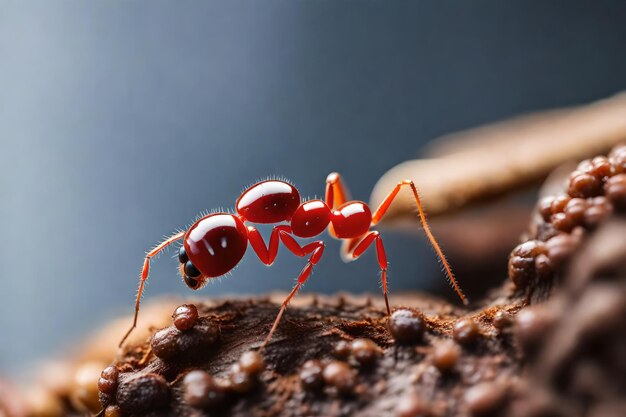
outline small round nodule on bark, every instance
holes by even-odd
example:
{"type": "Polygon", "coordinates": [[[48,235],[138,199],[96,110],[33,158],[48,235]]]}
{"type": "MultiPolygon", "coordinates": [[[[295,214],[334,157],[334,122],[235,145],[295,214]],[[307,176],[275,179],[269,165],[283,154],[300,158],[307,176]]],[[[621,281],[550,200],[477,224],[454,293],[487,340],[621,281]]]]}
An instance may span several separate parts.
{"type": "Polygon", "coordinates": [[[553,275],[554,270],[554,266],[550,258],[545,254],[539,254],[535,259],[535,268],[538,279],[544,279],[548,278],[553,275]]]}
{"type": "Polygon", "coordinates": [[[413,311],[406,309],[401,309],[393,312],[388,321],[388,327],[391,334],[398,343],[405,344],[415,343],[421,339],[426,329],[426,324],[420,315],[413,311]]]}
{"type": "Polygon", "coordinates": [[[104,369],[101,373],[101,375],[98,381],[98,387],[99,391],[105,393],[109,394],[113,394],[117,388],[118,382],[119,370],[113,364],[104,369]]]}
{"type": "Polygon", "coordinates": [[[449,372],[455,367],[461,354],[461,352],[457,344],[450,340],[446,340],[435,344],[432,354],[432,364],[441,372],[449,372]]]}
{"type": "Polygon", "coordinates": [[[336,388],[339,393],[346,394],[353,392],[356,384],[356,376],[354,371],[347,363],[340,361],[333,361],[324,367],[323,374],[323,378],[326,384],[336,388]]]}
{"type": "Polygon", "coordinates": [[[153,353],[158,357],[162,359],[169,359],[175,356],[179,353],[178,340],[177,340],[180,334],[176,328],[168,327],[155,332],[153,335],[150,342],[153,353]]]}
{"type": "Polygon", "coordinates": [[[350,347],[350,343],[344,340],[341,340],[335,344],[333,348],[333,355],[340,359],[345,359],[350,355],[351,351],[350,347]]]}
{"type": "Polygon", "coordinates": [[[119,375],[119,371],[117,367],[113,365],[111,365],[107,367],[101,372],[101,377],[110,380],[117,380],[119,375]]]}
{"type": "Polygon", "coordinates": [[[558,268],[572,255],[579,243],[579,239],[573,235],[567,234],[560,234],[549,239],[546,243],[547,255],[554,268],[558,268]]]}
{"type": "Polygon", "coordinates": [[[501,405],[505,397],[506,392],[503,385],[490,382],[484,382],[473,386],[467,389],[464,395],[464,400],[468,409],[472,415],[477,416],[485,415],[493,411],[501,405]]]}
{"type": "Polygon", "coordinates": [[[166,380],[160,375],[150,373],[142,375],[124,382],[120,384],[116,395],[117,403],[125,414],[142,414],[148,411],[164,407],[168,405],[170,397],[170,390],[166,380]]]}
{"type": "Polygon", "coordinates": [[[598,156],[593,158],[592,163],[594,169],[591,173],[601,179],[611,176],[613,172],[612,166],[607,156],[598,156]]]}
{"type": "Polygon", "coordinates": [[[239,360],[239,367],[243,372],[247,373],[252,376],[256,376],[260,374],[265,368],[265,364],[264,360],[262,356],[259,352],[255,351],[247,351],[242,354],[239,360]]]}
{"type": "Polygon", "coordinates": [[[459,320],[454,324],[453,329],[453,337],[459,344],[466,345],[470,344],[476,341],[480,333],[478,325],[474,319],[468,317],[459,320]]]}
{"type": "Polygon", "coordinates": [[[596,196],[601,194],[602,190],[602,181],[595,176],[579,171],[574,171],[570,176],[570,181],[568,191],[569,195],[573,197],[578,197],[587,198],[596,196]]]}
{"type": "Polygon", "coordinates": [[[235,392],[242,394],[249,392],[254,386],[255,380],[253,376],[245,372],[241,369],[238,363],[232,367],[232,370],[229,376],[230,388],[235,392]]]}
{"type": "Polygon", "coordinates": [[[352,341],[350,346],[353,358],[360,364],[366,366],[375,363],[382,351],[372,340],[364,338],[360,338],[352,341]]]}
{"type": "Polygon", "coordinates": [[[183,387],[183,397],[186,403],[195,408],[203,409],[208,408],[214,408],[222,404],[225,398],[225,392],[214,380],[207,372],[200,370],[194,370],[185,375],[182,383],[183,387]]]}
{"type": "Polygon", "coordinates": [[[554,214],[551,218],[551,222],[555,229],[561,231],[568,233],[577,225],[572,220],[566,213],[561,212],[554,214]]]}
{"type": "Polygon", "coordinates": [[[153,335],[150,344],[155,355],[161,359],[168,360],[181,355],[197,355],[202,354],[218,340],[220,335],[219,327],[205,319],[200,319],[195,326],[183,332],[172,326],[158,331],[153,335]]]}
{"type": "Polygon", "coordinates": [[[552,201],[550,209],[551,209],[551,214],[555,214],[563,212],[563,211],[565,207],[569,202],[571,198],[569,196],[559,195],[561,196],[554,197],[552,201]]]}
{"type": "Polygon", "coordinates": [[[623,210],[626,209],[626,174],[618,174],[608,179],[604,187],[605,189],[605,194],[607,198],[615,207],[617,209],[623,210]]]}
{"type": "Polygon", "coordinates": [[[513,282],[517,288],[522,288],[526,286],[537,277],[537,273],[535,264],[535,260],[539,255],[547,253],[546,247],[543,242],[536,240],[530,240],[523,243],[514,248],[509,257],[508,270],[509,277],[513,282]]]}
{"type": "Polygon", "coordinates": [[[495,328],[501,331],[511,326],[513,322],[513,316],[506,311],[500,310],[494,315],[493,320],[493,324],[495,328]]]}
{"type": "Polygon", "coordinates": [[[572,198],[567,204],[564,209],[564,212],[568,217],[575,225],[579,225],[583,222],[584,218],[584,213],[587,207],[587,203],[585,199],[579,198],[572,198]]]}
{"type": "Polygon", "coordinates": [[[541,339],[549,329],[552,323],[552,315],[545,307],[539,306],[523,308],[516,316],[515,323],[515,333],[522,346],[527,350],[532,349],[541,339]]]}
{"type": "Polygon", "coordinates": [[[107,406],[104,413],[104,417],[121,417],[122,413],[120,407],[116,405],[111,405],[107,406]]]}
{"type": "Polygon", "coordinates": [[[310,360],[304,363],[299,373],[300,382],[303,388],[310,391],[319,389],[323,386],[324,382],[323,373],[324,367],[320,360],[310,360]]]}
{"type": "Polygon", "coordinates": [[[581,161],[576,169],[576,172],[581,172],[592,175],[600,180],[604,179],[612,174],[612,167],[607,157],[603,156],[598,156],[589,161],[589,159],[581,161]]]}
{"type": "Polygon", "coordinates": [[[179,330],[184,331],[189,329],[193,327],[196,323],[198,319],[198,311],[196,306],[192,304],[185,304],[178,307],[174,312],[172,316],[174,326],[179,330]]]}
{"type": "Polygon", "coordinates": [[[613,211],[613,206],[606,197],[601,196],[595,198],[591,200],[591,204],[587,208],[584,215],[584,226],[589,229],[592,229],[596,227],[610,215],[613,211]]]}

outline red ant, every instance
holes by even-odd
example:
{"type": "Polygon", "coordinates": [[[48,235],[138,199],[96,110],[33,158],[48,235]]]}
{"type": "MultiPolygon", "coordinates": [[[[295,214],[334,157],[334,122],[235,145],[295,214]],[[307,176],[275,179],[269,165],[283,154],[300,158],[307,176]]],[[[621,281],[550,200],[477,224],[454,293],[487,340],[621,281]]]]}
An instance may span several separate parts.
{"type": "Polygon", "coordinates": [[[456,292],[465,304],[467,300],[457,283],[441,249],[431,232],[416,188],[413,181],[407,180],[398,183],[373,214],[366,203],[359,201],[347,201],[347,192],[338,173],[331,173],[326,180],[325,201],[317,199],[302,202],[298,191],[293,185],[281,180],[267,180],[256,183],[244,191],[236,202],[237,215],[223,212],[213,213],[200,218],[186,231],[179,232],[168,238],[148,253],[145,257],[137,294],[133,324],[120,343],[120,347],[136,326],[143,289],[149,274],[150,259],[177,240],[184,239],[179,252],[180,272],[186,285],[193,290],[203,287],[209,279],[221,276],[232,270],[244,256],[249,243],[262,262],[270,267],[277,255],[280,242],[295,255],[301,257],[310,255],[307,263],[299,275],[297,283],[283,302],[271,329],[260,349],[268,343],[276,329],[288,304],[308,278],[323,254],[325,243],[320,240],[301,246],[294,237],[309,238],[317,236],[327,229],[332,237],[343,240],[341,255],[347,261],[357,259],[375,242],[378,261],[382,275],[382,288],[388,315],[390,310],[387,294],[387,259],[383,243],[378,231],[369,230],[380,221],[403,186],[409,187],[413,193],[423,228],[445,269],[446,273],[456,292]],[[245,222],[263,224],[288,223],[276,225],[273,229],[268,247],[257,229],[245,222]]]}

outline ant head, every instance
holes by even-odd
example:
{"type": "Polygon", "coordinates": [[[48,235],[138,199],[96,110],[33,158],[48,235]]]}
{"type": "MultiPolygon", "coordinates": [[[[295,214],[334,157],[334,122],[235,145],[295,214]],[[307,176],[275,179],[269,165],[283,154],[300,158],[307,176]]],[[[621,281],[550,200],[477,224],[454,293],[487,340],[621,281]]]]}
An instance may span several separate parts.
{"type": "Polygon", "coordinates": [[[305,238],[316,236],[323,232],[329,225],[331,217],[331,211],[327,204],[324,201],[316,199],[302,203],[295,211],[291,219],[291,227],[294,235],[305,238]]]}
{"type": "Polygon", "coordinates": [[[214,213],[202,218],[192,225],[185,235],[183,243],[179,250],[178,258],[180,263],[180,272],[186,285],[193,290],[201,289],[210,279],[224,275],[234,268],[242,258],[248,245],[248,231],[242,220],[230,213],[214,213]]]}
{"type": "Polygon", "coordinates": [[[184,246],[181,246],[179,252],[178,256],[180,264],[179,271],[182,277],[184,282],[190,289],[195,290],[199,289],[205,284],[206,278],[200,272],[193,264],[189,259],[184,246]]]}
{"type": "Polygon", "coordinates": [[[184,282],[189,288],[193,290],[197,290],[203,287],[206,282],[207,278],[201,274],[195,276],[191,276],[187,274],[190,272],[195,275],[194,271],[190,271],[190,268],[196,268],[189,262],[180,265],[180,273],[182,277],[184,282]]]}

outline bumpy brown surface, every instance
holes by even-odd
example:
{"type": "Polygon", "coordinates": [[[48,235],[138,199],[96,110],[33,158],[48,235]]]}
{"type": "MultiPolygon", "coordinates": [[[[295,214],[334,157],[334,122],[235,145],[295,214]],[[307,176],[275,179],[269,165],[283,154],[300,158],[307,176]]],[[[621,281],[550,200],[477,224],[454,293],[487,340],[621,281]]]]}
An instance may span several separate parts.
{"type": "MultiPolygon", "coordinates": [[[[370,305],[368,299],[348,299],[341,298],[318,300],[288,310],[275,338],[263,352],[267,366],[255,388],[247,394],[231,394],[229,402],[210,415],[255,416],[371,416],[394,415],[398,399],[417,390],[426,400],[434,415],[463,415],[465,406],[461,394],[469,387],[481,382],[494,382],[508,386],[518,370],[509,332],[500,333],[493,325],[493,315],[502,308],[514,312],[520,307],[513,304],[482,309],[473,316],[479,327],[480,334],[475,341],[463,347],[461,356],[451,372],[442,374],[432,363],[431,356],[435,346],[445,339],[450,339],[454,322],[461,312],[441,301],[416,296],[410,298],[410,306],[426,316],[427,330],[420,342],[408,345],[396,345],[387,330],[384,310],[370,305]],[[351,394],[339,395],[334,388],[327,386],[314,393],[302,388],[298,375],[304,363],[312,358],[327,361],[336,359],[333,349],[337,342],[356,338],[372,339],[382,350],[382,355],[370,366],[360,365],[351,358],[348,362],[358,374],[351,394]]],[[[277,305],[267,300],[257,299],[221,303],[217,305],[196,303],[201,316],[220,327],[220,340],[201,354],[192,350],[188,351],[189,356],[166,360],[153,357],[144,365],[148,342],[130,349],[118,359],[117,364],[121,370],[119,396],[125,382],[146,374],[161,374],[169,383],[172,393],[170,403],[155,412],[159,415],[198,415],[202,413],[184,402],[182,394],[181,376],[192,369],[204,369],[214,376],[227,378],[231,368],[243,352],[258,347],[275,317],[277,305]]]]}

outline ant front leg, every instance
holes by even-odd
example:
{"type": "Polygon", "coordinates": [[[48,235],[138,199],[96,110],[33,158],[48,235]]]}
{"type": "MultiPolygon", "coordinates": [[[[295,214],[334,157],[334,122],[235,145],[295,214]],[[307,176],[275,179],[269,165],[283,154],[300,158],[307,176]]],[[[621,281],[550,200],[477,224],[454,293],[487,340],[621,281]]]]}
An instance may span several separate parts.
{"type": "Polygon", "coordinates": [[[373,214],[372,219],[372,226],[376,225],[383,217],[402,187],[409,186],[413,194],[423,228],[430,242],[442,263],[446,272],[447,277],[464,304],[468,304],[467,300],[456,280],[442,250],[436,240],[429,227],[423,207],[416,187],[413,181],[409,180],[405,180],[398,183],[384,200],[373,214]]]}
{"type": "Polygon", "coordinates": [[[149,277],[150,259],[159,253],[171,244],[185,236],[185,232],[179,232],[168,238],[146,254],[139,283],[136,300],[134,317],[132,326],[130,328],[119,343],[119,347],[121,347],[132,331],[136,328],[141,299],[143,292],[145,283],[149,277]]]}
{"type": "Polygon", "coordinates": [[[376,244],[377,259],[381,270],[381,278],[384,298],[388,316],[391,314],[388,300],[387,285],[387,273],[388,263],[385,250],[382,239],[378,231],[370,231],[355,246],[352,239],[350,243],[354,248],[351,253],[352,258],[356,259],[362,255],[375,240],[376,244]]]}
{"type": "Polygon", "coordinates": [[[299,275],[297,282],[289,294],[283,302],[271,329],[266,338],[261,345],[259,350],[262,351],[271,339],[289,303],[309,277],[313,268],[319,261],[323,254],[325,246],[322,241],[316,241],[302,246],[284,229],[278,231],[282,243],[293,253],[297,256],[302,257],[311,254],[307,263],[302,270],[299,275]]]}

